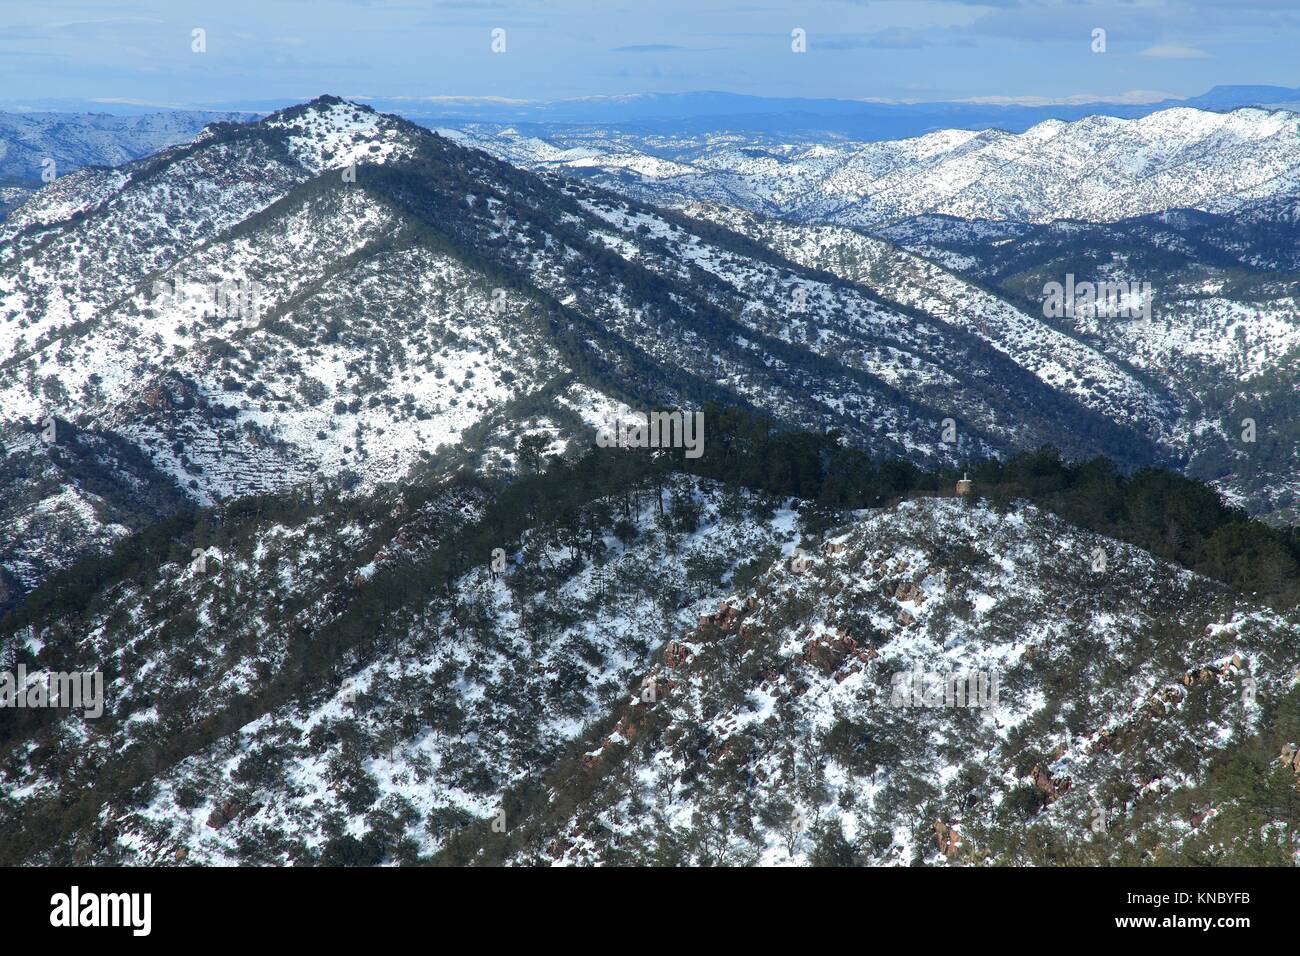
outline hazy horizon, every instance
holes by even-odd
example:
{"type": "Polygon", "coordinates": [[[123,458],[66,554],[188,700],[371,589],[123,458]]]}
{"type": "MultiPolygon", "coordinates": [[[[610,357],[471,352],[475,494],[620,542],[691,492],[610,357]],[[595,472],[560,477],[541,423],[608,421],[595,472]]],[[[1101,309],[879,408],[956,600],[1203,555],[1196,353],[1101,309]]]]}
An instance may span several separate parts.
{"type": "Polygon", "coordinates": [[[496,98],[533,102],[627,94],[720,91],[744,95],[896,102],[1138,103],[1195,96],[1219,84],[1296,86],[1292,52],[1300,35],[1300,9],[1291,1],[1250,0],[1226,10],[1196,0],[1068,3],[1051,0],[929,0],[915,3],[824,0],[800,5],[662,2],[651,9],[618,4],[594,11],[570,0],[445,0],[426,4],[356,0],[270,4],[233,0],[216,10],[199,3],[140,0],[124,3],[59,2],[5,11],[0,36],[0,69],[13,77],[0,97],[6,104],[77,102],[169,108],[237,107],[242,103],[293,103],[327,92],[358,99],[496,98]]]}

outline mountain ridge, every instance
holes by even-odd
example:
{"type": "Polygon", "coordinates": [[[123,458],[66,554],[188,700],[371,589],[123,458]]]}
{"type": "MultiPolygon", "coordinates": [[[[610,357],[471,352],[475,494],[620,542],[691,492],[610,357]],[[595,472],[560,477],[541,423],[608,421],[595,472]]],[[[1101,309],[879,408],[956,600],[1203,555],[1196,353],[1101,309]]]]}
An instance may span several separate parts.
{"type": "MultiPolygon", "coordinates": [[[[51,205],[43,192],[12,217],[0,242],[0,368],[13,373],[1,387],[7,428],[25,428],[51,414],[125,435],[197,503],[288,486],[314,473],[364,489],[399,478],[422,458],[489,417],[498,422],[497,455],[508,455],[520,427],[492,410],[566,377],[592,394],[578,403],[678,405],[714,399],[773,411],[790,422],[820,420],[868,446],[936,461],[1047,441],[1146,462],[1156,454],[1143,435],[1045,383],[961,326],[875,297],[870,289],[807,269],[738,235],[560,180],[540,179],[411,124],[328,96],[251,124],[214,124],[195,140],[111,174],[76,173],[51,205]],[[788,321],[797,290],[818,311],[788,321]],[[231,306],[256,298],[257,314],[232,314],[231,306]],[[939,440],[952,419],[954,442],[939,440]]],[[[553,406],[541,418],[569,415],[553,406]]]]}

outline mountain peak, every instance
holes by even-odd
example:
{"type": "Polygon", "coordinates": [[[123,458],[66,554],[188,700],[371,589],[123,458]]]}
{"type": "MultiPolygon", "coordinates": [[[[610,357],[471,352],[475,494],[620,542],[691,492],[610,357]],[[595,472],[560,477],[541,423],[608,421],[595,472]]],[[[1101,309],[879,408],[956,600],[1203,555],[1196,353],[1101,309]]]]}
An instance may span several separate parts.
{"type": "Polygon", "coordinates": [[[260,122],[265,128],[287,130],[290,148],[296,158],[311,170],[318,172],[333,168],[343,168],[358,162],[382,163],[409,156],[417,137],[425,134],[421,129],[397,117],[379,112],[368,106],[330,94],[324,94],[308,102],[273,113],[260,122]]]}

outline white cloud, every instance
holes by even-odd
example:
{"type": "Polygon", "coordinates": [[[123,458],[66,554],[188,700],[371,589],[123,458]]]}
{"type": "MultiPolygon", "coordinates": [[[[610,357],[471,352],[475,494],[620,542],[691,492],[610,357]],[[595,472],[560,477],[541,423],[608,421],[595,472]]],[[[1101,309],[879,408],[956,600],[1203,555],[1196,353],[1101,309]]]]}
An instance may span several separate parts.
{"type": "Polygon", "coordinates": [[[1196,59],[1207,58],[1211,55],[1199,49],[1184,46],[1170,45],[1154,45],[1140,52],[1140,56],[1169,59],[1196,59]]]}

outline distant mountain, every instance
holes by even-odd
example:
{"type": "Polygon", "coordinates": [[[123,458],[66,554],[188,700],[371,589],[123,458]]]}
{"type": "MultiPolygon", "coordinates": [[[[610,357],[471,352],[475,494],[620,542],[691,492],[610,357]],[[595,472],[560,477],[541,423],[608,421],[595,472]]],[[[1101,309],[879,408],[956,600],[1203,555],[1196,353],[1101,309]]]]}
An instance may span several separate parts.
{"type": "Polygon", "coordinates": [[[165,147],[189,141],[208,123],[249,119],[247,113],[168,110],[128,116],[103,113],[28,112],[0,112],[0,178],[40,184],[45,170],[53,177],[87,166],[116,166],[154,153],[165,147]]]}
{"type": "Polygon", "coordinates": [[[1300,90],[1266,86],[1221,86],[1189,99],[1162,99],[1144,102],[1104,101],[1027,104],[950,101],[903,103],[817,98],[762,97],[719,92],[651,93],[531,103],[472,98],[374,99],[370,104],[431,126],[488,123],[519,125],[531,133],[546,125],[597,126],[637,135],[705,135],[721,131],[783,139],[852,140],[865,142],[909,138],[947,129],[975,131],[995,129],[1018,134],[1048,120],[1071,122],[1097,115],[1134,120],[1175,106],[1223,111],[1256,106],[1300,109],[1300,90]]]}
{"type": "Polygon", "coordinates": [[[1214,87],[1206,93],[1186,99],[1177,104],[1169,101],[1159,105],[1164,106],[1179,105],[1210,110],[1233,110],[1247,105],[1273,109],[1281,108],[1295,111],[1300,110],[1300,88],[1292,88],[1262,85],[1222,85],[1214,87]]]}
{"type": "Polygon", "coordinates": [[[153,153],[165,147],[190,140],[209,122],[249,120],[249,114],[172,110],[124,116],[101,113],[26,112],[0,112],[0,223],[46,182],[87,167],[119,165],[153,153]]]}
{"type": "Polygon", "coordinates": [[[536,136],[508,127],[472,127],[447,133],[529,168],[563,171],[662,205],[694,199],[724,203],[796,221],[830,222],[873,229],[921,214],[1037,222],[1066,219],[1106,222],[1173,208],[1197,208],[1224,214],[1250,203],[1300,195],[1300,113],[1252,109],[1221,113],[1178,107],[1133,120],[1095,115],[1073,122],[1049,120],[1020,133],[952,129],[886,142],[753,139],[724,131],[703,135],[641,135],[594,127],[550,129],[536,136]]]}
{"type": "MultiPolygon", "coordinates": [[[[1047,120],[1073,121],[1096,115],[1133,119],[1178,106],[1226,112],[1244,107],[1300,109],[1300,88],[1222,85],[1190,98],[1104,99],[1047,103],[945,101],[909,103],[810,97],[768,97],[713,91],[631,94],[536,101],[491,97],[459,96],[361,97],[368,106],[430,126],[474,124],[510,124],[530,133],[541,132],[550,125],[597,126],[637,135],[701,135],[727,131],[755,138],[874,141],[909,138],[947,129],[1023,132],[1047,120]]],[[[133,122],[159,110],[139,105],[29,98],[21,111],[12,105],[10,114],[34,116],[37,109],[71,125],[102,124],[110,117],[133,122]]],[[[243,100],[209,105],[208,121],[222,119],[221,113],[242,113],[245,118],[270,114],[291,104],[277,100],[243,100]]],[[[185,111],[170,111],[167,115],[183,116],[185,111]]]]}

